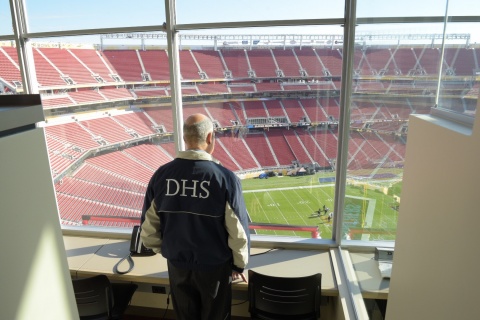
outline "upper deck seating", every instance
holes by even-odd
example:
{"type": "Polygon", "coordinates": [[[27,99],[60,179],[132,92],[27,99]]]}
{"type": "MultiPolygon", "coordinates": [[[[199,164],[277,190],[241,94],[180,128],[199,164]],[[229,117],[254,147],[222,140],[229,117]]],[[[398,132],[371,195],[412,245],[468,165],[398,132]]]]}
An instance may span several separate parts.
{"type": "Polygon", "coordinates": [[[245,54],[245,50],[222,50],[221,52],[228,70],[231,71],[233,78],[248,78],[248,72],[250,69],[245,54]]]}
{"type": "Polygon", "coordinates": [[[99,76],[106,82],[112,82],[113,80],[111,76],[114,72],[112,68],[106,59],[102,59],[101,52],[96,50],[90,49],[68,49],[70,53],[81,61],[89,68],[91,72],[99,76]]]}
{"type": "Polygon", "coordinates": [[[233,102],[227,102],[235,116],[235,120],[236,119],[240,122],[237,124],[241,125],[245,125],[247,122],[246,120],[247,116],[243,107],[243,102],[239,102],[235,101],[233,102]]]}
{"type": "Polygon", "coordinates": [[[127,154],[134,158],[136,161],[144,164],[153,170],[155,170],[159,167],[174,159],[170,155],[166,153],[156,145],[150,144],[141,144],[136,146],[130,147],[124,150],[123,153],[127,154]]]}
{"type": "Polygon", "coordinates": [[[167,132],[173,132],[173,121],[171,108],[167,106],[168,107],[160,107],[146,108],[144,109],[147,114],[159,125],[163,125],[165,128],[167,132]]]}
{"type": "Polygon", "coordinates": [[[255,156],[256,160],[260,163],[262,167],[270,167],[279,165],[275,159],[271,149],[268,144],[265,134],[263,133],[258,133],[252,134],[250,133],[245,136],[244,139],[250,149],[255,156]]]}
{"type": "Polygon", "coordinates": [[[38,84],[39,84],[39,87],[43,87],[58,86],[65,87],[66,83],[61,77],[60,72],[51,65],[50,62],[45,59],[45,57],[40,54],[38,49],[34,47],[33,55],[38,84]]]}
{"type": "Polygon", "coordinates": [[[138,134],[142,136],[148,136],[157,132],[153,129],[154,124],[147,117],[143,112],[134,112],[132,113],[124,114],[115,116],[115,119],[126,127],[134,130],[138,134]]]}
{"type": "Polygon", "coordinates": [[[134,181],[142,183],[148,183],[154,171],[155,170],[150,169],[131,158],[119,151],[117,151],[90,158],[85,161],[85,162],[101,168],[105,170],[134,181]]]}
{"type": "Polygon", "coordinates": [[[338,130],[326,130],[320,129],[318,130],[314,130],[310,132],[314,139],[326,155],[328,159],[336,160],[338,149],[338,139],[336,135],[338,130]]]}
{"type": "Polygon", "coordinates": [[[384,93],[386,90],[383,83],[379,81],[359,81],[355,87],[353,92],[360,93],[384,93]]]}
{"type": "Polygon", "coordinates": [[[139,82],[143,82],[142,75],[143,71],[138,58],[136,50],[104,50],[103,54],[108,60],[115,69],[117,73],[124,81],[139,82]]]}
{"type": "Polygon", "coordinates": [[[375,75],[376,71],[371,68],[365,52],[362,50],[358,49],[354,51],[354,55],[353,68],[356,75],[361,75],[359,76],[366,75],[375,75]]]}
{"type": "Polygon", "coordinates": [[[334,120],[338,120],[340,111],[339,102],[339,101],[335,99],[337,98],[321,97],[318,101],[324,111],[329,117],[333,117],[334,120]]]}
{"type": "Polygon", "coordinates": [[[280,101],[274,100],[270,100],[272,101],[265,101],[263,102],[267,110],[268,115],[271,117],[287,117],[281,104],[280,105],[280,101]]]}
{"type": "Polygon", "coordinates": [[[180,52],[179,50],[180,64],[180,71],[182,79],[183,80],[197,80],[201,78],[199,72],[202,70],[200,70],[192,56],[192,54],[190,50],[181,50],[180,52]]]}
{"type": "Polygon", "coordinates": [[[250,50],[246,52],[248,56],[252,70],[254,70],[256,78],[276,78],[276,67],[270,50],[250,50]]]}
{"type": "Polygon", "coordinates": [[[224,71],[224,67],[219,54],[218,51],[212,50],[191,50],[200,67],[207,75],[209,79],[225,79],[224,71]]]}
{"type": "Polygon", "coordinates": [[[332,81],[316,81],[308,83],[310,90],[315,91],[313,90],[325,91],[334,90],[336,89],[332,81]]]}
{"type": "Polygon", "coordinates": [[[222,144],[225,148],[239,164],[243,170],[252,169],[258,169],[259,167],[257,163],[253,157],[244,140],[234,131],[232,131],[231,134],[219,134],[216,136],[218,140],[220,140],[222,144]]]}
{"type": "Polygon", "coordinates": [[[215,120],[219,122],[221,127],[229,127],[233,125],[233,122],[237,120],[228,103],[215,102],[211,103],[205,104],[205,108],[208,114],[211,116],[212,120],[215,120]]]}
{"type": "Polygon", "coordinates": [[[100,91],[101,95],[105,96],[108,100],[112,101],[119,100],[124,100],[131,99],[133,98],[129,90],[125,88],[102,88],[100,91]]]}
{"type": "Polygon", "coordinates": [[[273,150],[278,161],[282,165],[291,165],[294,160],[296,160],[295,154],[292,151],[284,136],[283,130],[272,130],[267,133],[267,137],[273,150]]]}
{"type": "Polygon", "coordinates": [[[99,144],[93,140],[93,138],[91,134],[83,129],[77,122],[72,122],[59,125],[54,125],[45,127],[45,131],[50,134],[58,140],[63,142],[67,144],[69,143],[86,150],[99,147],[99,144]]]}
{"type": "Polygon", "coordinates": [[[69,50],[56,48],[37,48],[37,50],[43,53],[51,63],[52,63],[60,70],[62,74],[69,76],[73,80],[75,84],[88,84],[97,83],[97,82],[92,75],[92,73],[83,65],[71,54],[69,50]]]}
{"type": "MultiPolygon", "coordinates": [[[[457,76],[472,76],[475,68],[475,50],[468,49],[464,48],[445,48],[444,58],[448,63],[450,68],[452,68],[457,76]]],[[[444,65],[443,69],[445,73],[446,66],[444,65]]]]}
{"type": "Polygon", "coordinates": [[[124,190],[138,193],[145,194],[146,190],[147,184],[132,180],[122,176],[106,170],[102,168],[89,163],[85,163],[75,172],[74,177],[81,180],[90,181],[94,183],[112,187],[124,190]]]}
{"type": "Polygon", "coordinates": [[[417,62],[416,57],[415,57],[413,48],[407,47],[400,47],[402,48],[398,48],[394,54],[394,58],[395,64],[391,61],[391,65],[395,65],[397,66],[399,71],[401,75],[408,75],[411,70],[415,70],[416,68],[417,62]]]}
{"type": "Polygon", "coordinates": [[[71,106],[75,104],[69,97],[68,95],[51,95],[47,96],[45,95],[41,95],[42,103],[42,105],[44,109],[48,109],[58,107],[71,106]]]}
{"type": "Polygon", "coordinates": [[[279,50],[281,49],[273,49],[274,58],[280,70],[282,70],[285,77],[301,77],[300,70],[301,68],[296,59],[294,54],[293,49],[279,50]]]}
{"type": "Polygon", "coordinates": [[[308,85],[309,84],[302,83],[296,84],[298,83],[283,83],[282,86],[284,91],[309,91],[310,89],[308,85]]]}
{"type": "Polygon", "coordinates": [[[309,131],[305,130],[296,130],[298,136],[302,143],[308,151],[309,155],[322,167],[327,167],[331,165],[326,157],[326,154],[324,150],[322,150],[309,131]]]}
{"type": "Polygon", "coordinates": [[[142,98],[163,97],[169,95],[169,92],[164,88],[160,88],[158,89],[135,89],[134,92],[137,97],[137,98],[141,99],[142,98]]]}
{"type": "Polygon", "coordinates": [[[205,114],[206,112],[205,108],[203,104],[184,104],[183,107],[183,118],[186,119],[190,116],[194,114],[199,113],[205,114]]]}
{"type": "Polygon", "coordinates": [[[373,48],[367,47],[365,53],[368,62],[373,70],[375,70],[378,74],[383,71],[383,75],[394,75],[395,68],[393,64],[389,64],[392,54],[392,49],[388,48],[373,48]]]}
{"type": "Polygon", "coordinates": [[[155,81],[170,81],[170,74],[169,67],[168,56],[165,50],[149,50],[143,51],[142,49],[139,53],[143,63],[146,72],[150,74],[151,79],[155,81]]]}
{"type": "Polygon", "coordinates": [[[261,83],[256,83],[255,85],[258,92],[271,92],[282,91],[283,89],[283,87],[277,82],[259,82],[261,83]]]}
{"type": "Polygon", "coordinates": [[[264,105],[262,101],[244,101],[243,104],[246,114],[247,119],[254,118],[267,118],[268,116],[264,105]]]}
{"type": "Polygon", "coordinates": [[[326,75],[323,72],[324,69],[319,60],[314,50],[311,48],[306,47],[301,49],[295,47],[294,51],[297,57],[300,62],[302,68],[306,71],[308,76],[313,77],[318,77],[326,75]]]}
{"type": "Polygon", "coordinates": [[[125,128],[120,125],[111,118],[107,117],[105,118],[99,118],[81,121],[81,125],[83,126],[96,136],[100,136],[108,143],[112,144],[120,142],[129,140],[133,138],[130,134],[127,133],[125,128]]]}
{"type": "Polygon", "coordinates": [[[299,100],[282,100],[281,103],[282,103],[290,121],[290,123],[305,122],[307,122],[308,117],[303,108],[299,102],[299,100]]]}
{"type": "Polygon", "coordinates": [[[311,157],[296,134],[295,130],[282,130],[285,138],[296,159],[302,164],[307,164],[307,163],[311,164],[313,159],[311,157]]]}
{"type": "Polygon", "coordinates": [[[213,83],[207,82],[205,83],[197,84],[197,87],[201,94],[212,94],[229,93],[228,88],[226,84],[218,83],[213,83]]]}
{"type": "Polygon", "coordinates": [[[299,101],[299,105],[300,103],[307,114],[309,119],[312,123],[324,122],[328,121],[326,110],[319,105],[319,101],[316,99],[306,99],[299,101]]]}
{"type": "Polygon", "coordinates": [[[55,139],[55,138],[48,134],[45,134],[47,146],[51,170],[54,176],[60,173],[71,165],[77,158],[83,154],[80,152],[75,152],[71,147],[71,145],[67,144],[55,139]]]}
{"type": "MultiPolygon", "coordinates": [[[[141,214],[141,210],[131,209],[95,201],[75,196],[67,195],[61,193],[57,193],[57,200],[61,219],[80,224],[82,221],[82,215],[87,214],[94,216],[115,216],[120,218],[123,217],[136,217],[140,218],[141,214]]],[[[111,226],[119,226],[112,222],[109,223],[99,224],[96,225],[111,226]]],[[[121,225],[124,227],[131,227],[139,222],[132,221],[129,225],[121,225]]]]}
{"type": "Polygon", "coordinates": [[[157,146],[161,149],[161,150],[169,156],[173,158],[177,157],[176,156],[176,147],[174,143],[173,142],[169,142],[167,143],[163,143],[157,146]]]}
{"type": "Polygon", "coordinates": [[[255,85],[254,85],[250,83],[233,83],[229,85],[228,89],[233,93],[241,93],[256,92],[255,85]]]}
{"type": "Polygon", "coordinates": [[[15,86],[14,81],[21,83],[21,79],[20,70],[18,64],[18,59],[16,49],[12,47],[0,47],[0,78],[2,78],[10,84],[10,85],[15,86]]]}
{"type": "Polygon", "coordinates": [[[106,100],[105,98],[96,91],[92,90],[85,89],[85,90],[72,91],[68,92],[68,94],[73,101],[77,104],[85,104],[94,103],[105,102],[106,100]]]}
{"type": "Polygon", "coordinates": [[[354,132],[350,131],[350,137],[348,149],[348,154],[349,152],[347,167],[350,170],[371,169],[376,167],[366,153],[362,149],[362,144],[364,141],[358,133],[359,132],[354,132]]]}
{"type": "Polygon", "coordinates": [[[214,150],[212,156],[219,161],[222,165],[223,166],[233,171],[237,171],[243,169],[236,164],[239,162],[232,160],[234,159],[229,152],[224,149],[223,144],[221,139],[217,139],[214,150]]]}
{"type": "Polygon", "coordinates": [[[342,73],[342,56],[339,49],[317,49],[315,50],[326,69],[328,70],[331,76],[339,77],[342,73]]]}
{"type": "Polygon", "coordinates": [[[429,75],[434,75],[438,74],[440,58],[440,52],[439,48],[428,48],[426,47],[421,49],[417,48],[414,49],[414,52],[419,62],[420,67],[429,75]]]}
{"type": "Polygon", "coordinates": [[[144,194],[120,189],[79,179],[69,177],[65,177],[61,184],[57,184],[55,187],[57,193],[75,196],[90,200],[137,210],[141,209],[143,204],[144,194]]]}

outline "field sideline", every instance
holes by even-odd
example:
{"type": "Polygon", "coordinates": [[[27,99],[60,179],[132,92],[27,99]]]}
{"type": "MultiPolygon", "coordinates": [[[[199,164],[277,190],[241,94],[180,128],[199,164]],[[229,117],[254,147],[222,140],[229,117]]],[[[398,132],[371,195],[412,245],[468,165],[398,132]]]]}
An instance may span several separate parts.
{"type": "MultiPolygon", "coordinates": [[[[318,215],[318,210],[322,209],[324,205],[332,211],[334,206],[334,184],[330,183],[320,184],[318,178],[331,176],[335,173],[318,173],[314,175],[296,177],[282,176],[265,179],[250,179],[242,180],[245,201],[252,222],[309,226],[318,226],[321,238],[330,239],[332,235],[332,221],[328,221],[328,214],[318,215]]],[[[392,194],[386,195],[380,192],[360,187],[347,186],[345,203],[344,224],[344,238],[352,230],[354,239],[373,240],[393,240],[398,213],[395,209],[395,202],[392,194]],[[370,236],[356,232],[363,229],[375,230],[370,236]]],[[[277,235],[303,237],[310,237],[309,232],[279,231],[256,230],[257,234],[277,235]]],[[[391,191],[398,191],[401,187],[401,182],[399,186],[395,186],[391,191]]]]}

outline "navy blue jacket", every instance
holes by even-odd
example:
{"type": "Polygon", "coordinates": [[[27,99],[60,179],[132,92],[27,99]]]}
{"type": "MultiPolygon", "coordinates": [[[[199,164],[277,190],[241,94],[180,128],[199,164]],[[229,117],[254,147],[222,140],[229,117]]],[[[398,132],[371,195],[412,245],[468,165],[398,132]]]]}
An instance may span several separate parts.
{"type": "Polygon", "coordinates": [[[159,168],[152,177],[147,188],[142,214],[142,240],[145,246],[161,254],[175,266],[197,270],[207,270],[215,266],[231,261],[233,270],[242,272],[248,262],[250,243],[248,225],[248,216],[243,197],[240,181],[234,173],[213,161],[211,155],[202,151],[191,150],[178,153],[179,157],[159,168]]]}

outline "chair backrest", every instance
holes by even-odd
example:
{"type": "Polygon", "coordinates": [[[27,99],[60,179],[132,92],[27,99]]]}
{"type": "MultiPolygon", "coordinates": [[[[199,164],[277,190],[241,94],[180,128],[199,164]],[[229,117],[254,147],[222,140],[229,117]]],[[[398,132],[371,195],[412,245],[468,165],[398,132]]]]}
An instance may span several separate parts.
{"type": "Polygon", "coordinates": [[[78,279],[72,279],[73,287],[78,310],[80,317],[91,317],[95,316],[102,317],[106,319],[110,319],[110,314],[114,304],[111,284],[106,275],[98,275],[93,277],[78,279]]]}
{"type": "Polygon", "coordinates": [[[310,276],[290,278],[269,276],[258,273],[250,269],[248,272],[249,277],[248,292],[250,305],[249,310],[252,318],[267,319],[293,319],[297,320],[304,319],[318,319],[320,315],[321,279],[322,275],[318,273],[310,276]]]}

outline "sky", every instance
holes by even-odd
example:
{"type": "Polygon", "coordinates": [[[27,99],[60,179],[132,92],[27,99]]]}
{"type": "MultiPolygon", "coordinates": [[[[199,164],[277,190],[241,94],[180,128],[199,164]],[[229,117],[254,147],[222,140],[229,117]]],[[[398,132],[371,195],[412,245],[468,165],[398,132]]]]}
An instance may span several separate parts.
{"type": "MultiPolygon", "coordinates": [[[[26,2],[30,32],[120,27],[161,25],[165,20],[165,10],[163,1],[155,0],[142,0],[137,2],[129,0],[84,0],[80,1],[64,0],[25,0],[26,2]]],[[[241,21],[343,18],[344,2],[336,0],[270,0],[177,0],[177,23],[182,24],[213,22],[232,22],[241,21]]],[[[398,1],[388,0],[357,0],[357,17],[444,16],[447,0],[402,0],[400,6],[398,1]]],[[[335,26],[288,28],[268,28],[216,30],[203,30],[196,33],[250,34],[267,33],[296,34],[342,34],[342,29],[336,24],[335,26]]],[[[444,26],[424,24],[404,24],[402,25],[362,25],[357,29],[357,33],[440,33],[444,26]]],[[[480,15],[480,0],[449,0],[449,15],[480,15]]],[[[11,34],[11,19],[9,9],[9,0],[0,0],[0,34],[11,34]]],[[[472,33],[479,44],[480,22],[475,25],[449,25],[449,32],[472,33]]],[[[99,37],[88,37],[89,41],[99,41],[99,37]]]]}

